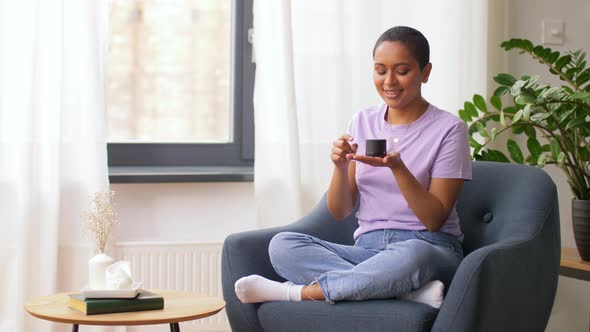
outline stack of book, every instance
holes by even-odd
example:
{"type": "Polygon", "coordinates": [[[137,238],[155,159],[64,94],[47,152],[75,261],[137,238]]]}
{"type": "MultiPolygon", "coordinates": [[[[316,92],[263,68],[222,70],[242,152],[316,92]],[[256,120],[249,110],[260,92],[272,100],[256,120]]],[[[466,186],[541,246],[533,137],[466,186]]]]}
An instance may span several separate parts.
{"type": "Polygon", "coordinates": [[[80,293],[70,294],[68,306],[87,315],[113,313],[137,311],[154,310],[163,309],[164,305],[164,300],[162,296],[142,289],[137,296],[133,298],[85,298],[83,294],[80,293]]]}

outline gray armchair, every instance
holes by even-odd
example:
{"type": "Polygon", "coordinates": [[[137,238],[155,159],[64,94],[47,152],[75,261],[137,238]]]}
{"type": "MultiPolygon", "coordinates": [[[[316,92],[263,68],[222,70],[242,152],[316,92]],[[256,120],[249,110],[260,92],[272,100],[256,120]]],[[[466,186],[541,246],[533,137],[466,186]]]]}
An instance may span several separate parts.
{"type": "Polygon", "coordinates": [[[459,267],[447,292],[440,310],[423,304],[395,299],[337,303],[315,302],[268,302],[260,304],[241,304],[234,292],[234,282],[241,277],[255,273],[277,281],[285,281],[275,273],[269,261],[268,243],[275,234],[282,231],[302,232],[333,242],[352,244],[352,232],[357,227],[354,213],[345,220],[337,223],[329,214],[324,197],[312,211],[300,220],[286,226],[240,233],[231,235],[224,242],[222,257],[222,283],[227,315],[233,332],[250,331],[452,331],[544,331],[548,320],[556,292],[560,254],[560,230],[556,188],[553,182],[542,170],[529,166],[501,163],[473,162],[473,181],[466,182],[457,204],[457,208],[465,238],[463,246],[466,257],[459,267]]]}

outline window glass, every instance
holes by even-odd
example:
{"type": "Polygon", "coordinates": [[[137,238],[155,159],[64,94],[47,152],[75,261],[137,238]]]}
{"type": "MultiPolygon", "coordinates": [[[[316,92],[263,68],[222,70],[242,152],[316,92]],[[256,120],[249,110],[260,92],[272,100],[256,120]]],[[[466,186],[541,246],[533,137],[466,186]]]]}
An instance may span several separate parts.
{"type": "Polygon", "coordinates": [[[107,80],[107,106],[108,140],[113,143],[223,143],[232,141],[232,100],[231,96],[232,66],[232,0],[110,0],[110,43],[107,80]]]}

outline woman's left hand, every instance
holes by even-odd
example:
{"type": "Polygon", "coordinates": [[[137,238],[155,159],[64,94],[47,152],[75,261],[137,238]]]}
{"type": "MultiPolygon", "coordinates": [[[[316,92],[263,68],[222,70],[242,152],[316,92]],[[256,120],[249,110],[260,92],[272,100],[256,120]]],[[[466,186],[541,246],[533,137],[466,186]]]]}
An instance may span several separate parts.
{"type": "Polygon", "coordinates": [[[400,153],[396,152],[392,152],[384,157],[373,157],[361,155],[353,154],[348,154],[346,159],[352,160],[376,167],[387,167],[393,169],[400,165],[402,162],[400,153]]]}

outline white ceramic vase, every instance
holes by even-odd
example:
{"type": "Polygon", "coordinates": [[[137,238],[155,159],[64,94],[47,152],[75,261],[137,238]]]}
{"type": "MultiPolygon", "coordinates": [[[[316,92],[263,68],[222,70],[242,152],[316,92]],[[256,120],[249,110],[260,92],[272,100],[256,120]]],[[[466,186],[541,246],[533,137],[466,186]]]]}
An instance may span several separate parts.
{"type": "Polygon", "coordinates": [[[90,289],[97,289],[99,290],[106,289],[106,271],[107,267],[111,265],[115,262],[113,258],[103,253],[100,253],[91,258],[88,262],[88,284],[90,289]]]}

